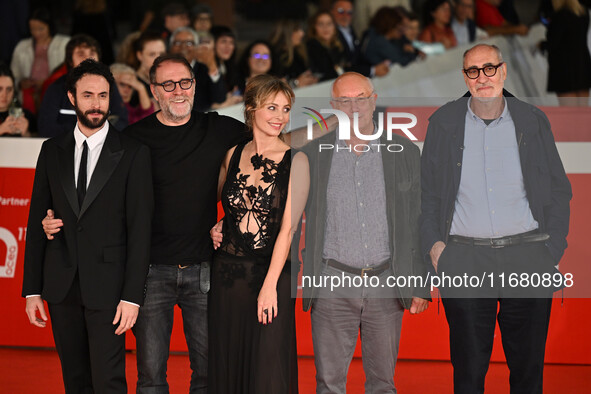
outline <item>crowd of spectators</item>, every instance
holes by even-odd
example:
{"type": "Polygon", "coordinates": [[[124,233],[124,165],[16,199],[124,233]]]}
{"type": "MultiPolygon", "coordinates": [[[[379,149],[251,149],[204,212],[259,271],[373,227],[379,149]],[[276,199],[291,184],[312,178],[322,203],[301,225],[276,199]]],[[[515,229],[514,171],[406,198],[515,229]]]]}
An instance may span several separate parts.
{"type": "MultiPolygon", "coordinates": [[[[164,3],[158,13],[151,10],[145,14],[138,31],[132,32],[116,46],[105,23],[106,1],[77,1],[71,37],[55,33],[54,20],[47,8],[33,9],[28,20],[30,37],[21,40],[14,49],[8,74],[4,65],[0,80],[12,80],[12,95],[7,105],[1,104],[0,113],[8,113],[8,105],[23,108],[29,124],[27,131],[45,137],[56,135],[64,125],[74,122],[76,117],[64,89],[64,76],[73,66],[90,57],[112,64],[117,83],[112,92],[110,121],[119,129],[159,109],[150,89],[150,81],[149,70],[155,58],[166,52],[182,54],[193,67],[195,74],[195,109],[201,111],[213,110],[240,103],[246,82],[258,74],[272,74],[283,77],[295,89],[335,78],[346,71],[357,71],[369,77],[380,77],[390,73],[394,64],[404,67],[427,56],[498,34],[527,34],[529,28],[520,22],[511,0],[434,0],[389,2],[396,5],[375,6],[380,2],[371,2],[375,10],[367,21],[368,28],[360,35],[353,25],[356,9],[352,0],[333,0],[329,9],[320,9],[306,20],[278,19],[270,35],[238,47],[238,35],[228,26],[216,25],[212,9],[206,5],[188,1],[164,3]]],[[[577,31],[583,41],[584,30],[588,23],[588,9],[577,0],[553,1],[547,0],[549,12],[545,20],[550,21],[555,15],[556,23],[550,23],[549,47],[553,63],[561,63],[562,31],[559,26],[578,26],[577,31]]],[[[588,95],[588,81],[579,86],[576,81],[567,86],[556,86],[555,77],[551,76],[548,89],[562,95],[572,93],[588,95]]],[[[563,75],[555,72],[560,66],[551,63],[552,75],[563,75]]],[[[5,135],[10,127],[0,125],[5,135]]],[[[7,115],[1,122],[12,121],[7,115]]]]}

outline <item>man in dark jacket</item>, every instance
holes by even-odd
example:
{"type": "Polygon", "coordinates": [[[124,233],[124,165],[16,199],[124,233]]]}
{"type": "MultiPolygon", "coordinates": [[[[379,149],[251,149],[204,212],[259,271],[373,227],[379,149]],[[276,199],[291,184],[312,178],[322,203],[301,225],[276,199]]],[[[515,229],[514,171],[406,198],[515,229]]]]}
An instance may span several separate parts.
{"type": "Polygon", "coordinates": [[[511,392],[542,393],[544,353],[551,307],[554,279],[562,277],[555,267],[564,253],[569,224],[569,201],[573,195],[556,147],[548,120],[541,110],[513,97],[503,89],[508,69],[497,46],[479,44],[464,53],[463,72],[469,94],[440,108],[430,119],[422,157],[422,195],[421,234],[423,254],[432,264],[442,281],[441,292],[450,331],[450,350],[454,373],[454,393],[482,393],[493,344],[495,319],[499,321],[506,358],[511,374],[511,392]],[[540,286],[534,287],[535,279],[553,278],[540,286]]]}
{"type": "Polygon", "coordinates": [[[332,4],[330,12],[336,22],[337,31],[338,37],[344,49],[347,69],[361,73],[365,76],[372,77],[376,76],[380,77],[389,73],[389,62],[385,61],[373,66],[365,59],[361,52],[361,44],[352,25],[353,14],[354,10],[352,0],[334,0],[332,4]]]}
{"type": "Polygon", "coordinates": [[[395,392],[393,378],[404,308],[418,314],[428,307],[429,289],[410,284],[411,276],[418,284],[425,278],[426,266],[420,255],[418,219],[420,210],[420,159],[418,147],[406,138],[394,135],[389,140],[383,135],[379,140],[373,119],[377,96],[369,79],[357,73],[349,72],[336,79],[333,85],[331,105],[350,119],[351,129],[341,124],[338,132],[332,132],[302,148],[309,158],[311,182],[306,212],[306,226],[303,277],[303,309],[311,309],[312,333],[317,374],[317,393],[346,393],[346,375],[360,332],[366,377],[365,392],[395,392]],[[357,116],[361,138],[353,128],[354,112],[357,116]],[[399,280],[394,284],[396,278],[409,280],[406,285],[399,280]],[[342,135],[350,131],[350,138],[342,135]]]}

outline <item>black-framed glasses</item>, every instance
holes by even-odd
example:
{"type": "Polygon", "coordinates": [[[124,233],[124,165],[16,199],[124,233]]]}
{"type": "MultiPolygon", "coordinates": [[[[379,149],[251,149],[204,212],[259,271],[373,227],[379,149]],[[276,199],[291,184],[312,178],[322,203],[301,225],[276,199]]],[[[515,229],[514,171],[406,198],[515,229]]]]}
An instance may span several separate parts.
{"type": "Polygon", "coordinates": [[[154,85],[160,86],[167,92],[171,92],[175,90],[177,84],[179,85],[181,89],[186,90],[190,89],[192,87],[194,79],[192,78],[190,79],[182,79],[178,81],[173,81],[169,80],[162,83],[154,83],[154,85]]]}
{"type": "Polygon", "coordinates": [[[346,15],[352,16],[353,14],[353,10],[346,10],[343,8],[339,7],[338,9],[337,7],[337,13],[342,15],[344,14],[348,14],[346,15]]]}
{"type": "Polygon", "coordinates": [[[478,79],[481,70],[485,76],[489,77],[493,77],[496,73],[498,68],[504,64],[504,62],[500,62],[499,64],[495,65],[487,65],[481,68],[475,67],[471,67],[467,69],[462,70],[469,79],[478,79]]]}

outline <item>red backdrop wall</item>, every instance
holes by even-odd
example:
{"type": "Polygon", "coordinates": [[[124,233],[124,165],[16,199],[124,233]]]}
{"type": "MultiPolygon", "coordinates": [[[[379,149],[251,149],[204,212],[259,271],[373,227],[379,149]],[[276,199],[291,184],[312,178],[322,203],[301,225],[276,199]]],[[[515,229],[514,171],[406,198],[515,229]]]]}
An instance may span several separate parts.
{"type": "MultiPolygon", "coordinates": [[[[564,273],[569,272],[573,274],[575,287],[564,292],[564,300],[558,292],[554,301],[547,346],[546,363],[591,364],[591,342],[588,332],[591,322],[591,299],[571,297],[591,297],[591,290],[586,290],[591,283],[591,250],[588,246],[591,220],[591,208],[589,204],[591,193],[591,158],[588,154],[591,150],[587,150],[587,154],[576,158],[576,165],[571,165],[573,157],[562,156],[573,187],[574,197],[571,204],[571,225],[568,240],[569,246],[559,268],[564,273]]],[[[34,162],[39,150],[26,150],[21,154],[32,156],[30,168],[13,168],[1,158],[7,153],[5,143],[0,140],[0,315],[2,319],[0,326],[0,346],[54,347],[50,327],[39,329],[29,324],[24,312],[24,301],[20,296],[23,271],[23,263],[27,218],[34,173],[34,162]]],[[[448,331],[443,308],[435,299],[426,312],[415,316],[408,315],[404,317],[399,357],[405,359],[449,360],[448,331]]],[[[591,140],[591,109],[576,110],[565,108],[544,108],[551,121],[557,142],[571,149],[586,147],[591,140]]],[[[300,299],[296,307],[298,350],[299,355],[313,355],[309,314],[302,312],[300,299]]],[[[436,108],[406,108],[395,110],[414,113],[420,121],[412,131],[421,141],[424,137],[428,117],[436,108]]],[[[180,313],[177,307],[171,347],[171,351],[186,351],[180,313]]],[[[492,358],[495,362],[504,360],[500,338],[497,330],[492,358]]],[[[127,344],[130,349],[135,346],[134,335],[127,335],[127,344]]],[[[356,355],[361,355],[358,347],[356,355]]]]}

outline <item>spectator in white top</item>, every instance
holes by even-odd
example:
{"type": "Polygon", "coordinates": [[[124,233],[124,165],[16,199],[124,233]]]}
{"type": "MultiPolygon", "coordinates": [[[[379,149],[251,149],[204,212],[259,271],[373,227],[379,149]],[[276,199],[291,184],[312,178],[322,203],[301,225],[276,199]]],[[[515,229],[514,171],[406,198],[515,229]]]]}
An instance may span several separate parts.
{"type": "Polygon", "coordinates": [[[55,34],[52,17],[46,8],[39,8],[34,10],[29,19],[29,26],[31,37],[21,40],[17,45],[13,53],[11,65],[11,69],[15,79],[16,85],[22,93],[22,101],[27,109],[35,113],[39,103],[39,93],[43,83],[54,69],[64,61],[65,55],[65,48],[70,38],[65,35],[55,34]]]}

